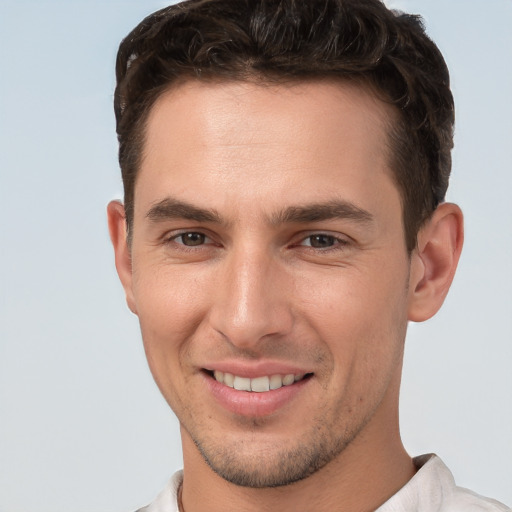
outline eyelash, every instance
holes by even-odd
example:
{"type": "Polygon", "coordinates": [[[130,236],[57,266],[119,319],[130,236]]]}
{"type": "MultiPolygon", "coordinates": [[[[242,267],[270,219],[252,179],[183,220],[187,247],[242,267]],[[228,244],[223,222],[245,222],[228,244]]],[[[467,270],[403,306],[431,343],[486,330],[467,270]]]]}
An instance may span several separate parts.
{"type": "MultiPolygon", "coordinates": [[[[289,247],[299,247],[316,252],[328,253],[328,252],[344,250],[350,242],[346,239],[324,232],[315,232],[303,237],[296,243],[292,243],[289,247]],[[311,239],[315,237],[322,237],[332,242],[332,245],[325,247],[314,247],[311,243],[311,239]],[[306,245],[303,243],[309,240],[310,243],[306,245]]],[[[189,251],[193,251],[198,250],[206,244],[208,240],[216,245],[212,238],[200,231],[194,231],[193,230],[176,233],[171,236],[166,237],[165,242],[167,244],[175,244],[179,246],[180,250],[189,251]],[[203,238],[203,242],[196,245],[187,245],[184,243],[177,242],[178,239],[184,237],[186,235],[198,235],[203,238]]]]}
{"type": "Polygon", "coordinates": [[[211,237],[200,231],[195,231],[189,230],[191,231],[184,231],[177,233],[171,235],[165,238],[165,242],[167,245],[171,244],[175,244],[180,246],[180,250],[192,251],[197,249],[205,245],[205,241],[204,240],[208,240],[212,241],[211,237]],[[184,243],[177,242],[177,240],[185,236],[186,235],[198,235],[204,237],[203,243],[195,245],[187,245],[184,243]]]}
{"type": "Polygon", "coordinates": [[[301,239],[297,245],[297,246],[306,248],[312,250],[316,252],[324,252],[339,251],[345,249],[349,242],[348,240],[336,236],[328,233],[319,232],[317,233],[313,233],[301,239]],[[311,240],[315,237],[329,239],[334,243],[327,247],[313,247],[311,244],[311,240]],[[308,240],[310,240],[310,244],[304,246],[303,243],[308,240]]]}

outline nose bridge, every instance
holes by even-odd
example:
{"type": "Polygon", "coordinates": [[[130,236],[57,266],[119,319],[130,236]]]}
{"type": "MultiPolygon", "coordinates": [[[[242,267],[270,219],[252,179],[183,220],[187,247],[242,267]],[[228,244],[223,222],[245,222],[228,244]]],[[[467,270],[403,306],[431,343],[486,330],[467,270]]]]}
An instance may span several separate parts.
{"type": "Polygon", "coordinates": [[[224,261],[218,285],[218,295],[214,297],[211,318],[214,329],[218,331],[234,345],[249,347],[269,335],[284,335],[291,327],[291,317],[286,296],[285,276],[277,257],[261,247],[247,243],[231,251],[224,261]]]}

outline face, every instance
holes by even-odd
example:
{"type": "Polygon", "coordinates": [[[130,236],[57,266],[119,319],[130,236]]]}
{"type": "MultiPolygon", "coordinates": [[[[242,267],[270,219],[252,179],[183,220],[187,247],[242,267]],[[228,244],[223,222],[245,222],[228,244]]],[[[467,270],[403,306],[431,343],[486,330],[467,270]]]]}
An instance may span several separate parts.
{"type": "Polygon", "coordinates": [[[203,84],[188,82],[168,92],[157,101],[148,119],[145,152],[136,186],[130,275],[124,279],[129,305],[139,318],[147,357],[156,382],[181,423],[185,463],[200,453],[209,466],[226,480],[241,485],[257,487],[287,484],[305,477],[343,456],[349,446],[376,446],[384,426],[395,420],[403,345],[407,320],[409,260],[404,241],[400,196],[388,166],[385,120],[394,114],[370,94],[350,84],[309,82],[292,85],[259,85],[244,83],[203,84]]]}

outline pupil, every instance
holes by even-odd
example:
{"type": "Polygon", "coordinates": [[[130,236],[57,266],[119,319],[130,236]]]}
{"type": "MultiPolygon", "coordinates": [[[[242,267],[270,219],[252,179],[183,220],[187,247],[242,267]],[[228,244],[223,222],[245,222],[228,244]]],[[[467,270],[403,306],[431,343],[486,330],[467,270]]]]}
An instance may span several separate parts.
{"type": "Polygon", "coordinates": [[[315,235],[310,238],[311,243],[311,246],[317,248],[322,248],[331,247],[334,243],[334,239],[332,236],[324,235],[315,235]]]}
{"type": "Polygon", "coordinates": [[[200,245],[204,243],[205,236],[203,234],[199,233],[195,233],[191,232],[193,233],[186,233],[181,236],[183,244],[189,246],[195,246],[200,245]]]}

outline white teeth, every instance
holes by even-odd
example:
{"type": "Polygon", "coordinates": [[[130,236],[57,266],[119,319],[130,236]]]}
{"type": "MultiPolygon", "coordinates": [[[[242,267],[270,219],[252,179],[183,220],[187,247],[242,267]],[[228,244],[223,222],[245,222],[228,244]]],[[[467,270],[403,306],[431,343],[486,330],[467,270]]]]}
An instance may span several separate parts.
{"type": "Polygon", "coordinates": [[[234,379],[234,388],[241,391],[251,391],[251,379],[249,378],[245,378],[237,376],[235,376],[234,379]]]}
{"type": "Polygon", "coordinates": [[[224,373],[224,378],[223,383],[232,388],[234,387],[234,377],[233,375],[228,373],[224,373]]]}
{"type": "Polygon", "coordinates": [[[287,374],[283,379],[283,385],[286,386],[293,384],[295,382],[295,378],[293,374],[287,374]]]}
{"type": "Polygon", "coordinates": [[[217,381],[237,390],[243,391],[262,392],[279,389],[283,386],[288,386],[304,378],[304,374],[287,374],[283,376],[281,375],[264,376],[251,379],[216,370],[213,372],[214,377],[217,381]]]}
{"type": "Polygon", "coordinates": [[[255,378],[251,380],[251,390],[255,392],[262,392],[269,391],[270,387],[270,382],[269,377],[265,376],[263,377],[255,378]]]}
{"type": "Polygon", "coordinates": [[[274,375],[270,377],[270,389],[272,390],[279,389],[283,384],[281,375],[274,375]]]}

